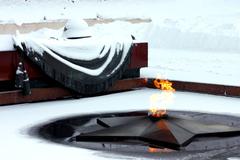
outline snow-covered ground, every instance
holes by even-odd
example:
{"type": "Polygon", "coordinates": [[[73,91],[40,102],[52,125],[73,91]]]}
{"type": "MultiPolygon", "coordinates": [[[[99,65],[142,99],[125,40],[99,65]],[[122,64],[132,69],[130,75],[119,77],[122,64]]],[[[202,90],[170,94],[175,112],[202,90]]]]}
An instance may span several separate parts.
{"type": "MultiPolygon", "coordinates": [[[[149,41],[149,67],[141,70],[141,76],[146,77],[154,77],[159,74],[166,78],[177,80],[182,80],[233,85],[240,85],[240,12],[240,0],[140,0],[136,1],[130,0],[43,0],[27,0],[23,1],[17,0],[0,0],[0,23],[15,23],[20,24],[24,22],[40,22],[48,20],[75,18],[152,18],[152,23],[132,24],[125,22],[116,22],[109,24],[98,24],[89,29],[95,34],[134,34],[138,41],[149,41]]],[[[146,109],[150,106],[149,99],[150,95],[160,91],[148,89],[141,89],[139,90],[109,95],[75,100],[66,100],[62,101],[15,105],[11,106],[5,106],[0,108],[0,124],[1,128],[0,159],[74,159],[78,158],[91,159],[134,159],[134,157],[130,157],[115,155],[110,156],[106,153],[77,148],[74,148],[50,143],[31,137],[26,134],[26,130],[31,126],[53,119],[72,115],[99,112],[105,112],[127,110],[146,109]]],[[[172,109],[198,111],[231,114],[240,116],[240,111],[238,107],[240,104],[239,98],[234,98],[182,92],[176,92],[174,95],[174,102],[167,108],[172,109]]],[[[13,50],[12,41],[10,35],[0,35],[0,50],[13,50]]],[[[41,32],[43,36],[46,30],[41,32]]]]}
{"type": "MultiPolygon", "coordinates": [[[[96,97],[73,100],[68,100],[53,102],[48,102],[7,106],[0,108],[0,115],[1,131],[0,133],[1,141],[0,145],[1,149],[0,159],[35,159],[39,160],[46,159],[74,159],[78,158],[86,160],[99,159],[134,159],[134,157],[116,155],[107,153],[60,145],[52,143],[32,137],[27,134],[27,130],[31,127],[37,124],[58,118],[67,116],[78,115],[89,113],[119,111],[147,110],[150,105],[149,97],[153,94],[161,92],[159,90],[149,89],[142,89],[138,90],[96,97]]],[[[176,92],[174,95],[174,102],[167,107],[170,109],[184,110],[191,111],[198,111],[227,114],[238,115],[240,116],[240,110],[239,108],[240,102],[238,98],[234,98],[208,95],[183,92],[176,92]]]]}
{"type": "Polygon", "coordinates": [[[197,51],[193,51],[165,49],[161,49],[149,48],[149,67],[141,69],[141,77],[150,77],[154,78],[158,75],[172,80],[176,80],[194,82],[210,83],[215,84],[223,84],[227,85],[240,86],[240,64],[239,66],[240,58],[240,53],[234,53],[231,54],[227,53],[209,52],[197,51]]]}
{"type": "Polygon", "coordinates": [[[201,17],[206,17],[214,19],[217,17],[221,22],[224,18],[232,16],[231,17],[233,20],[237,14],[239,17],[239,8],[240,2],[237,0],[194,0],[196,1],[188,0],[140,0],[136,1],[130,0],[122,0],[118,1],[114,0],[40,0],[42,1],[36,0],[7,0],[0,0],[0,19],[3,23],[8,22],[34,22],[42,21],[44,18],[49,19],[65,19],[70,17],[75,18],[94,18],[98,17],[113,18],[125,17],[126,18],[146,18],[159,19],[172,18],[176,19],[185,18],[193,18],[197,17],[201,20],[201,17]],[[221,14],[221,18],[217,16],[221,14]]]}

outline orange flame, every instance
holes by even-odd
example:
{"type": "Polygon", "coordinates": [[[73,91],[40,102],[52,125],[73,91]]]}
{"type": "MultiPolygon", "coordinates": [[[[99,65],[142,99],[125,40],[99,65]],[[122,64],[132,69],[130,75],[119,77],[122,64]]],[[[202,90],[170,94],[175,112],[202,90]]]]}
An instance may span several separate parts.
{"type": "Polygon", "coordinates": [[[165,115],[166,113],[166,108],[162,106],[164,106],[165,105],[161,105],[159,104],[161,100],[162,96],[161,94],[153,94],[153,96],[152,94],[150,98],[151,108],[149,110],[149,114],[153,117],[161,117],[165,115]]]}
{"type": "Polygon", "coordinates": [[[166,148],[158,148],[148,147],[148,152],[151,153],[166,153],[173,152],[173,150],[166,148]]]}
{"type": "Polygon", "coordinates": [[[167,112],[166,109],[160,109],[157,107],[151,107],[149,110],[151,116],[154,117],[163,117],[166,113],[167,112]]]}
{"type": "Polygon", "coordinates": [[[167,104],[172,101],[173,92],[175,92],[175,90],[172,86],[172,82],[170,82],[170,81],[158,78],[156,78],[153,82],[155,87],[164,91],[160,94],[154,94],[150,97],[151,107],[149,110],[149,115],[151,115],[153,117],[161,117],[165,115],[167,111],[166,108],[167,104]],[[161,103],[161,105],[156,104],[160,101],[161,103]]]}
{"type": "Polygon", "coordinates": [[[159,79],[158,78],[154,80],[154,86],[159,89],[169,91],[173,91],[174,93],[175,90],[172,86],[172,82],[167,81],[169,80],[165,80],[159,79]]]}
{"type": "Polygon", "coordinates": [[[158,152],[158,148],[148,147],[148,152],[153,153],[157,153],[158,152]]]}

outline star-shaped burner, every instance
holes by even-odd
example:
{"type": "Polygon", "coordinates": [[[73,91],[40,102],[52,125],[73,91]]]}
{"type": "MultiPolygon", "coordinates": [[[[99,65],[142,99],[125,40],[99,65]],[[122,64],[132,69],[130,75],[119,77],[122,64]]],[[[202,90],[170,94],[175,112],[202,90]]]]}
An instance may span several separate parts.
{"type": "Polygon", "coordinates": [[[71,138],[78,142],[118,142],[136,142],[153,146],[178,150],[182,147],[186,146],[198,138],[203,137],[221,137],[236,136],[240,134],[240,128],[227,125],[208,122],[203,122],[191,119],[192,118],[183,118],[175,116],[166,116],[158,118],[153,118],[147,115],[130,115],[128,116],[97,117],[97,118],[90,120],[95,123],[84,127],[84,131],[78,135],[71,138]]]}

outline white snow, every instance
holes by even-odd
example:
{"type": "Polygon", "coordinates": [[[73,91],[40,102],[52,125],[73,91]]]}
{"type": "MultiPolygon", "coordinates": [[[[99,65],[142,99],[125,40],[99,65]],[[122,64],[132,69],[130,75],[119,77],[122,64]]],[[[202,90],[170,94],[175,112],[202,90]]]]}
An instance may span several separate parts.
{"type": "Polygon", "coordinates": [[[20,40],[26,44],[26,48],[31,49],[31,48],[38,52],[39,55],[42,55],[44,51],[56,59],[60,61],[71,68],[85,73],[94,76],[100,75],[109,64],[112,60],[115,55],[115,49],[119,49],[123,50],[119,64],[115,68],[117,70],[124,61],[131,46],[132,42],[130,35],[124,38],[120,36],[118,37],[111,36],[95,37],[79,39],[69,40],[58,36],[59,39],[46,38],[42,38],[34,37],[30,35],[18,36],[15,38],[20,37],[20,40]],[[61,55],[71,58],[83,60],[91,60],[95,58],[101,57],[104,55],[99,54],[104,46],[105,46],[103,54],[106,54],[110,48],[110,52],[108,56],[106,61],[98,68],[92,69],[77,65],[61,57],[53,52],[55,51],[61,55]]]}
{"type": "Polygon", "coordinates": [[[197,51],[180,50],[170,49],[163,49],[149,48],[149,68],[141,68],[141,77],[150,77],[154,78],[158,75],[160,75],[164,78],[167,78],[173,80],[207,83],[220,84],[240,86],[240,71],[239,73],[240,67],[239,63],[240,61],[240,53],[227,53],[197,51]]]}
{"type": "Polygon", "coordinates": [[[226,160],[240,160],[240,157],[230,157],[226,160]]]}
{"type": "MultiPolygon", "coordinates": [[[[200,22],[196,24],[189,21],[184,22],[180,20],[175,23],[170,23],[170,20],[166,20],[162,22],[161,21],[149,23],[133,24],[126,22],[117,21],[109,24],[99,24],[89,28],[90,32],[98,37],[109,35],[113,37],[123,37],[132,34],[140,41],[147,41],[149,44],[149,68],[145,69],[142,69],[141,73],[143,77],[154,77],[158,74],[160,74],[166,78],[176,80],[194,81],[208,83],[214,83],[230,85],[240,85],[240,80],[239,75],[240,65],[238,65],[240,61],[240,36],[235,24],[235,29],[228,29],[227,33],[225,29],[219,29],[221,25],[219,21],[217,25],[209,21],[200,22]],[[201,30],[199,26],[200,25],[204,26],[201,30]],[[198,32],[192,31],[194,30],[198,30],[198,32]]],[[[59,30],[44,29],[31,33],[32,36],[41,38],[50,37],[55,37],[57,38],[62,35],[62,29],[59,30]]],[[[9,47],[9,49],[14,48],[10,45],[11,41],[10,36],[3,35],[5,36],[0,36],[2,40],[0,44],[4,44],[9,47]]],[[[84,58],[90,58],[97,53],[94,49],[91,54],[86,54],[84,58]]],[[[79,58],[80,54],[70,54],[67,56],[74,56],[71,58],[79,58]]],[[[227,25],[227,23],[223,21],[222,26],[227,25]]],[[[45,45],[49,45],[51,41],[49,41],[45,45]]],[[[7,49],[6,47],[2,49],[7,49]]]]}
{"type": "Polygon", "coordinates": [[[3,51],[9,51],[14,50],[13,44],[12,35],[0,35],[0,52],[3,51]]]}
{"type": "Polygon", "coordinates": [[[64,31],[62,36],[65,38],[80,37],[84,37],[91,36],[91,35],[88,31],[88,24],[83,20],[77,20],[72,19],[68,20],[64,27],[64,31]]]}
{"type": "MultiPolygon", "coordinates": [[[[159,74],[166,78],[176,80],[181,80],[232,85],[240,85],[240,9],[240,0],[140,0],[136,1],[128,0],[44,0],[28,0],[24,1],[14,0],[0,0],[0,24],[15,23],[19,25],[23,23],[49,21],[59,19],[102,18],[152,18],[152,23],[133,24],[118,21],[110,24],[99,24],[89,28],[91,33],[99,35],[128,35],[132,34],[140,41],[149,41],[149,67],[141,70],[141,76],[146,77],[154,77],[159,74]]],[[[26,130],[33,125],[53,119],[73,115],[89,113],[131,110],[148,109],[150,95],[161,92],[160,91],[148,89],[140,89],[134,91],[76,100],[69,100],[50,102],[5,106],[0,108],[0,124],[1,128],[0,159],[74,159],[78,158],[83,159],[135,159],[135,157],[113,155],[109,156],[105,153],[83,149],[70,147],[47,142],[42,140],[30,137],[26,134],[26,130]]],[[[236,98],[199,94],[184,92],[176,92],[174,95],[174,100],[172,104],[167,107],[171,109],[197,111],[230,114],[240,116],[240,100],[236,98]]],[[[12,39],[10,35],[0,35],[0,51],[13,50],[12,39]]],[[[48,36],[56,37],[62,33],[62,30],[58,30],[42,29],[40,32],[31,33],[40,38],[48,36]]],[[[229,159],[239,159],[239,157],[229,157],[229,159]]]]}
{"type": "MultiPolygon", "coordinates": [[[[117,111],[131,111],[135,110],[148,109],[150,105],[149,97],[153,94],[161,92],[159,90],[149,89],[143,89],[139,90],[108,95],[82,99],[57,101],[15,105],[2,107],[0,109],[0,115],[1,131],[0,133],[1,141],[0,145],[1,149],[0,159],[34,159],[38,160],[47,159],[74,159],[78,158],[83,159],[106,159],[108,154],[106,153],[61,145],[48,142],[41,139],[34,138],[27,135],[27,130],[31,127],[40,123],[46,122],[57,118],[75,115],[80,115],[84,114],[117,111]]],[[[183,92],[176,92],[174,95],[174,101],[168,107],[168,109],[208,112],[226,114],[236,115],[240,116],[240,110],[239,108],[240,102],[238,98],[234,98],[208,95],[183,92]]],[[[113,155],[110,159],[122,159],[133,158],[135,157],[113,155]]]]}
{"type": "Polygon", "coordinates": [[[240,2],[237,0],[198,0],[194,1],[190,0],[140,0],[136,1],[128,0],[123,0],[119,1],[113,0],[73,0],[73,4],[71,0],[28,0],[24,1],[14,0],[0,0],[0,19],[2,23],[11,22],[35,22],[52,19],[58,19],[79,18],[93,18],[104,17],[117,18],[121,17],[132,18],[140,18],[153,18],[157,19],[166,18],[202,17],[213,17],[216,15],[223,15],[220,17],[225,18],[225,16],[232,16],[239,15],[239,10],[240,2]]]}

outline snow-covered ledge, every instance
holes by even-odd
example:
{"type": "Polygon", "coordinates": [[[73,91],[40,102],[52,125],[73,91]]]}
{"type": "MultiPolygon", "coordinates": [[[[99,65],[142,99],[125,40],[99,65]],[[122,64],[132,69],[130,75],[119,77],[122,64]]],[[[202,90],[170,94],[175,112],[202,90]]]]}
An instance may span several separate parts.
{"type": "Polygon", "coordinates": [[[12,35],[0,35],[0,53],[3,51],[14,51],[15,50],[13,46],[13,44],[12,35]]]}

